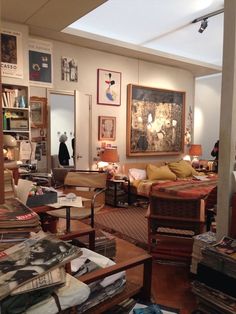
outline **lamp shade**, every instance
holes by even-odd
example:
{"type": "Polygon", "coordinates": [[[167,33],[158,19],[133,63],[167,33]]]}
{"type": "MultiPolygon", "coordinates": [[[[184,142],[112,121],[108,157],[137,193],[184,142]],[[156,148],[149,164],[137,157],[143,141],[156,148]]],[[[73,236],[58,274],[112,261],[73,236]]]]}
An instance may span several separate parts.
{"type": "Polygon", "coordinates": [[[17,145],[17,142],[15,138],[13,136],[9,135],[3,135],[3,146],[7,148],[14,147],[18,146],[17,145]]]}
{"type": "Polygon", "coordinates": [[[189,151],[189,155],[192,156],[201,156],[202,154],[202,146],[199,144],[192,144],[190,147],[189,151]]]}
{"type": "Polygon", "coordinates": [[[106,148],[100,155],[101,161],[114,163],[119,161],[119,157],[118,154],[117,149],[113,148],[106,148]]]}

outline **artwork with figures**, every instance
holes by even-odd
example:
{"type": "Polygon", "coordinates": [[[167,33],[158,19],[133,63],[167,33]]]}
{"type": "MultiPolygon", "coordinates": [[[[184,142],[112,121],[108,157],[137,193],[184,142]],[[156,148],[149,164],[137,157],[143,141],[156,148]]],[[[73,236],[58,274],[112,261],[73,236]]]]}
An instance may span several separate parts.
{"type": "Polygon", "coordinates": [[[182,153],[184,150],[184,136],[185,104],[185,92],[173,91],[129,84],[128,87],[128,106],[127,110],[128,114],[127,121],[127,156],[163,155],[172,155],[182,153]]]}
{"type": "Polygon", "coordinates": [[[67,57],[61,57],[61,79],[65,81],[73,82],[77,82],[78,80],[78,62],[76,59],[67,57]]]}
{"type": "Polygon", "coordinates": [[[104,116],[99,116],[99,134],[98,139],[101,140],[109,140],[114,141],[116,136],[116,117],[104,116]]]}

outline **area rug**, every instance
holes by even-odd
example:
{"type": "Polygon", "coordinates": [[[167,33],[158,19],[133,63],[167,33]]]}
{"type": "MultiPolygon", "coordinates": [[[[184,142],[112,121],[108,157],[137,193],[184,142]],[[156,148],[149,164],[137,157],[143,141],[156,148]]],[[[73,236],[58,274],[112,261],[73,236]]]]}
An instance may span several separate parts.
{"type": "Polygon", "coordinates": [[[98,212],[95,216],[95,227],[102,229],[130,242],[142,248],[147,249],[148,237],[147,224],[147,220],[145,217],[148,208],[137,207],[131,206],[127,208],[113,208],[108,211],[98,212]]]}

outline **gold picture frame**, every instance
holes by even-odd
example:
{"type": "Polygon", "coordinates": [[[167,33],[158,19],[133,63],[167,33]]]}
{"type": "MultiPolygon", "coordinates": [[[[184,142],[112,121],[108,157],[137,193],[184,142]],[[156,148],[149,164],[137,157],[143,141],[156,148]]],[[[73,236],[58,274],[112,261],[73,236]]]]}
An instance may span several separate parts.
{"type": "Polygon", "coordinates": [[[127,139],[126,152],[127,156],[144,156],[167,155],[177,155],[184,152],[185,109],[185,92],[175,91],[129,84],[128,89],[127,114],[127,139]]]}
{"type": "Polygon", "coordinates": [[[30,108],[31,126],[33,128],[45,128],[46,126],[47,105],[47,98],[32,96],[34,97],[30,97],[30,108]]]}
{"type": "Polygon", "coordinates": [[[105,140],[110,141],[114,141],[116,138],[116,117],[106,116],[99,116],[98,119],[99,117],[98,126],[99,124],[98,140],[102,140],[103,141],[105,140]]]}

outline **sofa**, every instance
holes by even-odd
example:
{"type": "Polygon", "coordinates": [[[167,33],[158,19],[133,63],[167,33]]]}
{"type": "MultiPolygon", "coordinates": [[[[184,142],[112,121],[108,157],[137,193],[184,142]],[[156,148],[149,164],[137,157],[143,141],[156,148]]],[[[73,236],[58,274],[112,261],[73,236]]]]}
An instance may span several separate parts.
{"type": "Polygon", "coordinates": [[[153,185],[162,183],[170,181],[174,181],[186,179],[186,180],[191,179],[195,176],[204,175],[204,173],[195,170],[188,161],[180,160],[178,161],[169,161],[167,162],[163,161],[139,163],[124,163],[121,167],[121,171],[130,181],[130,190],[132,195],[137,195],[147,197],[149,197],[150,191],[153,185]]]}

